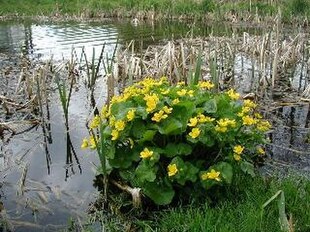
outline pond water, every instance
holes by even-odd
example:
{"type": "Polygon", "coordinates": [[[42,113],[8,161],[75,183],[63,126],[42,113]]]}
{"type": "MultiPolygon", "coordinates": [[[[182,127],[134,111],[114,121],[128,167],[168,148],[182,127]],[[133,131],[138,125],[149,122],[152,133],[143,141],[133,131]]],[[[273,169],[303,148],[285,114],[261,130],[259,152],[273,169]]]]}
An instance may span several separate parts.
{"type": "MultiPolygon", "coordinates": [[[[97,191],[93,186],[96,166],[99,163],[95,153],[80,149],[81,140],[88,135],[85,124],[91,112],[90,104],[85,86],[81,82],[72,92],[72,102],[69,109],[69,133],[66,132],[62,110],[57,93],[50,95],[50,135],[49,140],[44,140],[44,134],[41,127],[37,126],[28,131],[12,136],[8,134],[3,137],[0,143],[0,212],[5,222],[16,231],[54,231],[68,225],[69,219],[78,217],[83,218],[90,203],[96,199],[97,191]],[[69,165],[67,161],[67,149],[68,133],[77,157],[69,165]]],[[[106,44],[105,53],[109,56],[113,53],[117,40],[120,46],[124,46],[132,40],[137,40],[140,48],[145,48],[149,45],[158,43],[173,38],[178,38],[193,35],[206,36],[210,34],[224,35],[241,34],[245,31],[255,34],[261,34],[263,29],[214,25],[210,26],[181,23],[164,23],[160,22],[153,24],[141,23],[135,26],[129,21],[121,22],[117,21],[98,23],[63,23],[13,22],[0,22],[0,67],[9,70],[8,66],[13,66],[13,74],[19,75],[18,70],[14,74],[14,69],[18,69],[17,57],[21,54],[35,60],[48,60],[52,55],[54,60],[70,59],[73,47],[77,56],[81,56],[82,48],[91,58],[92,50],[96,48],[96,58],[99,55],[102,45],[106,44]]],[[[291,117],[289,124],[284,123],[282,133],[279,128],[278,134],[292,134],[295,129],[290,130],[291,127],[302,128],[303,133],[293,135],[296,140],[292,141],[287,135],[287,142],[292,144],[290,152],[296,148],[309,149],[301,139],[308,135],[309,113],[309,105],[305,104],[296,108],[282,108],[273,112],[273,114],[285,118],[289,115],[297,115],[291,117]],[[293,118],[297,118],[303,122],[297,127],[293,118]]],[[[96,98],[100,99],[99,105],[104,103],[106,92],[103,85],[97,87],[96,98]]],[[[271,147],[271,152],[278,156],[282,154],[277,147],[281,143],[282,139],[274,136],[275,146],[271,147]]],[[[0,96],[7,91],[5,85],[0,85],[0,96]]],[[[0,80],[7,80],[5,73],[1,72],[0,80]]],[[[1,115],[0,120],[8,119],[1,115]]],[[[305,170],[307,165],[303,163],[305,170]]]]}
{"type": "MultiPolygon", "coordinates": [[[[73,91],[69,112],[69,133],[76,155],[71,164],[67,163],[67,137],[61,105],[57,94],[51,94],[49,101],[50,111],[50,137],[45,141],[46,136],[41,127],[37,126],[30,130],[13,136],[9,133],[2,138],[0,145],[0,191],[1,213],[2,222],[6,224],[5,228],[11,229],[15,231],[54,231],[68,225],[69,219],[78,217],[83,218],[90,203],[96,199],[97,192],[93,185],[96,166],[99,162],[94,153],[80,150],[81,139],[88,135],[85,125],[91,111],[85,86],[81,83],[73,91]]],[[[238,30],[230,27],[223,27],[220,31],[218,26],[193,26],[189,24],[171,23],[144,24],[134,25],[129,22],[81,23],[51,23],[17,22],[0,22],[0,46],[1,62],[0,67],[7,71],[1,72],[1,96],[13,91],[15,83],[9,83],[6,73],[10,75],[13,79],[20,75],[20,67],[19,56],[22,55],[36,61],[47,60],[53,57],[55,61],[70,59],[73,47],[76,55],[80,56],[83,48],[88,57],[91,57],[94,47],[98,58],[103,44],[107,44],[104,51],[108,55],[112,54],[117,41],[122,46],[134,39],[139,42],[139,48],[145,48],[149,45],[157,43],[164,40],[186,36],[192,33],[196,35],[207,35],[214,32],[223,35],[238,30]]],[[[104,103],[105,92],[100,87],[96,96],[104,103]]],[[[0,116],[1,121],[11,120],[4,115],[0,116]]],[[[15,119],[22,120],[24,113],[15,119]]],[[[17,132],[24,129],[17,128],[17,132]]],[[[246,29],[237,28],[242,31],[246,29]]]]}

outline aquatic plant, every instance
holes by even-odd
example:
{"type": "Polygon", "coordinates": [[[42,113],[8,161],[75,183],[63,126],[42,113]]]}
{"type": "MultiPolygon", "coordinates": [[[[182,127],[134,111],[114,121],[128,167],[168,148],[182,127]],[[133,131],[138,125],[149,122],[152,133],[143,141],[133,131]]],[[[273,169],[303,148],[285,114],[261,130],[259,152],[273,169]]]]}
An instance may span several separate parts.
{"type": "Polygon", "coordinates": [[[232,89],[221,93],[213,92],[214,84],[209,81],[192,81],[190,85],[180,82],[175,85],[170,85],[165,77],[158,80],[147,78],[126,88],[121,95],[113,97],[110,103],[102,108],[100,114],[94,117],[90,124],[90,129],[100,131],[84,139],[81,148],[89,147],[97,150],[104,169],[108,173],[110,179],[120,180],[134,188],[141,189],[142,193],[159,205],[170,204],[176,195],[184,197],[188,196],[188,190],[194,187],[196,193],[204,194],[209,191],[215,186],[223,186],[232,183],[234,174],[242,172],[253,176],[255,160],[265,154],[262,144],[264,144],[264,133],[270,129],[270,124],[256,111],[256,105],[253,101],[240,99],[240,95],[232,89]]]}

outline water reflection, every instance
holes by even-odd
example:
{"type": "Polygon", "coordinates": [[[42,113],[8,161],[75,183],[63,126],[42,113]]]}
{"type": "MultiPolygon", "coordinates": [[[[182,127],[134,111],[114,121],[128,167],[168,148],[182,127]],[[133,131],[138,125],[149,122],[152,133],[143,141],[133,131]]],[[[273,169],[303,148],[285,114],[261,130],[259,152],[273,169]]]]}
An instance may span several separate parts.
{"type": "Polygon", "coordinates": [[[107,23],[60,23],[56,24],[50,23],[39,23],[27,22],[23,23],[9,22],[0,22],[0,52],[21,53],[31,55],[36,58],[44,58],[48,59],[52,54],[56,60],[70,57],[73,46],[76,50],[78,56],[81,55],[81,49],[85,46],[87,54],[92,54],[93,46],[99,52],[103,44],[115,44],[118,38],[122,45],[132,40],[140,41],[140,45],[136,47],[141,49],[163,40],[172,39],[188,36],[206,36],[211,35],[221,36],[235,34],[241,34],[245,31],[252,34],[262,34],[262,28],[235,27],[227,25],[209,25],[194,23],[166,22],[142,23],[134,27],[130,21],[107,23]]]}
{"type": "Polygon", "coordinates": [[[310,161],[310,131],[309,127],[310,119],[310,111],[309,104],[301,104],[299,105],[289,105],[278,108],[274,113],[274,119],[277,119],[276,125],[275,129],[271,135],[271,153],[274,159],[280,161],[287,168],[295,168],[300,171],[306,172],[310,175],[310,169],[309,165],[310,161]]]}

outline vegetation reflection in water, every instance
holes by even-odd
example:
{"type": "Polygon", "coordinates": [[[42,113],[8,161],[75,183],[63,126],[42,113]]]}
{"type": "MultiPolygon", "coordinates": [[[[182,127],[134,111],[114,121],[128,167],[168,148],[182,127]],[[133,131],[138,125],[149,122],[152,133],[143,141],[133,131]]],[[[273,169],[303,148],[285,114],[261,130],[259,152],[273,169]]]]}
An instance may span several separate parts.
{"type": "MultiPolygon", "coordinates": [[[[206,70],[206,73],[211,72],[211,78],[213,75],[213,79],[215,80],[215,83],[219,89],[223,88],[226,86],[223,84],[228,84],[227,80],[225,80],[225,76],[221,74],[221,70],[227,71],[224,66],[219,66],[224,63],[217,62],[219,61],[217,60],[222,60],[225,56],[221,57],[220,54],[222,53],[210,53],[214,55],[214,57],[210,57],[206,59],[206,57],[202,57],[202,60],[207,61],[202,63],[208,67],[208,64],[210,64],[210,67],[209,71],[204,67],[206,66],[202,66],[202,70],[206,70]],[[224,67],[224,68],[220,68],[220,67],[224,67]]],[[[119,71],[123,69],[125,70],[127,69],[124,69],[126,63],[119,62],[120,60],[124,60],[120,54],[122,54],[121,52],[118,54],[116,54],[116,57],[119,56],[119,60],[116,59],[115,62],[118,62],[116,66],[124,67],[117,70],[113,69],[110,68],[110,72],[102,72],[100,73],[105,73],[105,80],[113,90],[114,91],[107,91],[111,93],[111,96],[118,88],[118,81],[123,80],[119,83],[125,83],[126,86],[128,82],[128,79],[131,83],[137,80],[133,79],[139,77],[134,74],[134,75],[126,75],[122,76],[119,71]],[[120,79],[124,77],[124,80],[120,79]],[[131,78],[127,78],[130,77],[131,76],[131,78]]],[[[42,97],[39,97],[38,102],[33,102],[31,101],[30,100],[33,98],[26,98],[27,99],[31,99],[29,100],[31,102],[27,104],[28,108],[32,108],[29,106],[33,106],[32,104],[36,105],[37,110],[42,111],[46,111],[42,108],[45,107],[49,107],[45,103],[46,100],[44,100],[45,98],[43,94],[42,96],[42,89],[44,89],[44,87],[40,89],[40,94],[38,94],[38,90],[39,91],[37,87],[41,87],[45,85],[51,87],[49,86],[51,85],[44,83],[41,78],[38,85],[38,79],[34,79],[32,80],[28,75],[28,79],[27,77],[24,78],[26,79],[21,82],[23,83],[27,83],[27,84],[23,86],[28,91],[24,91],[31,96],[31,89],[29,84],[34,84],[32,93],[33,93],[39,96],[39,95],[42,97]],[[42,101],[42,103],[39,102],[42,101]]],[[[68,76],[64,76],[64,77],[65,78],[60,80],[62,81],[66,80],[70,89],[73,85],[71,81],[74,80],[74,86],[78,87],[82,89],[79,83],[83,83],[83,81],[79,80],[79,76],[75,76],[75,78],[69,77],[71,78],[66,78],[72,74],[71,72],[76,72],[74,68],[73,68],[65,69],[69,66],[61,66],[66,70],[65,73],[68,71],[68,76]]],[[[191,73],[192,71],[196,69],[192,67],[195,66],[195,58],[199,52],[196,52],[200,50],[198,48],[195,53],[194,51],[189,57],[185,57],[190,60],[194,60],[194,62],[191,63],[186,61],[186,59],[183,59],[187,62],[183,62],[186,64],[183,68],[185,74],[191,73]]],[[[183,76],[182,75],[178,75],[177,71],[174,71],[178,69],[173,67],[175,64],[171,62],[169,65],[167,70],[171,70],[170,74],[173,76],[172,81],[174,82],[178,82],[176,81],[181,79],[179,78],[183,76]]],[[[101,60],[99,57],[99,62],[97,63],[92,62],[94,63],[89,62],[89,67],[86,69],[90,71],[90,75],[91,74],[97,69],[94,67],[99,67],[99,65],[101,60]]],[[[261,77],[266,78],[266,80],[265,85],[266,83],[265,89],[268,93],[269,90],[272,93],[275,89],[269,87],[272,82],[268,82],[273,79],[271,75],[270,78],[263,76],[261,77]]],[[[253,39],[256,37],[250,37],[250,36],[247,38],[249,42],[250,41],[257,41],[257,43],[248,43],[250,48],[252,46],[250,44],[254,45],[255,44],[259,49],[260,47],[259,45],[265,44],[259,40],[259,38],[256,39],[258,40],[253,39]]],[[[295,42],[290,45],[294,48],[290,50],[291,47],[285,47],[283,44],[283,50],[293,51],[295,51],[297,55],[298,54],[298,50],[294,46],[294,43],[301,42],[302,40],[296,42],[296,39],[295,42]]],[[[25,168],[22,173],[22,177],[20,183],[23,183],[25,179],[27,184],[27,179],[23,178],[29,174],[26,173],[30,171],[25,168]]],[[[145,73],[150,72],[149,75],[153,72],[152,69],[148,68],[141,71],[141,76],[145,71],[145,73]]],[[[172,177],[174,172],[176,172],[176,168],[172,168],[175,166],[170,166],[170,173],[172,177]]],[[[170,49],[170,51],[177,51],[176,49],[172,50],[171,49],[173,44],[175,44],[171,42],[169,46],[167,46],[163,49],[170,49]]],[[[100,78],[96,80],[98,81],[91,81],[91,82],[96,84],[102,83],[102,79],[100,78]]],[[[94,109],[95,107],[102,108],[98,105],[102,105],[103,102],[99,103],[95,102],[95,104],[93,104],[94,109]]],[[[2,101],[5,101],[9,106],[9,102],[15,102],[8,99],[2,98],[2,101]]],[[[93,98],[93,99],[102,101],[101,95],[98,96],[94,97],[93,98]]],[[[149,58],[146,56],[144,56],[146,60],[141,59],[140,61],[146,61],[145,63],[146,65],[148,61],[149,63],[149,58]]],[[[159,76],[159,74],[157,74],[165,71],[163,71],[167,66],[163,65],[161,71],[157,73],[155,74],[159,76]]],[[[64,120],[67,122],[64,124],[69,125],[70,118],[69,120],[69,118],[64,120]]],[[[55,68],[55,66],[51,65],[53,66],[46,66],[49,67],[45,70],[51,70],[50,67],[55,68]]],[[[63,94],[64,90],[59,91],[62,93],[64,99],[64,96],[69,96],[70,95],[63,94]]],[[[56,87],[54,83],[54,88],[50,88],[51,92],[53,92],[56,87]]],[[[218,39],[213,37],[214,41],[221,41],[219,37],[218,39]]],[[[65,104],[67,108],[67,110],[65,107],[65,113],[70,107],[65,104]]],[[[62,82],[60,82],[59,89],[62,89],[62,86],[66,86],[64,85],[60,86],[62,82]]],[[[66,131],[73,130],[68,127],[67,126],[66,131]]],[[[46,77],[50,76],[49,75],[49,72],[45,73],[46,77]]],[[[90,110],[89,114],[92,115],[94,111],[90,110]]],[[[206,55],[204,54],[209,54],[208,52],[204,52],[201,54],[206,55]]],[[[240,149],[235,148],[237,149],[235,150],[240,153],[240,149]]],[[[37,73],[39,74],[43,72],[41,71],[45,69],[40,69],[42,70],[37,73]]],[[[194,45],[198,41],[196,40],[191,40],[195,42],[194,45]]],[[[14,107],[18,107],[20,105],[19,104],[15,105],[14,107]]],[[[157,49],[162,49],[162,47],[157,47],[157,49]]],[[[46,128],[47,132],[48,130],[48,124],[46,128]]],[[[198,134],[193,132],[192,136],[193,135],[198,134]]],[[[214,175],[211,176],[216,178],[218,178],[214,175]]],[[[277,57],[281,57],[280,53],[277,57]]],[[[139,59],[139,57],[135,57],[135,59],[139,59]]],[[[96,94],[94,90],[92,94],[96,94]]],[[[197,47],[200,47],[199,42],[197,47]]],[[[267,94],[266,94],[265,96],[271,96],[267,94]]],[[[237,45],[236,47],[232,47],[234,48],[238,48],[237,45]]],[[[269,41],[273,41],[271,38],[269,41]]],[[[178,41],[174,42],[178,44],[178,41]]],[[[92,59],[96,61],[98,60],[96,59],[92,59]]],[[[47,114],[43,117],[47,117],[47,114]]],[[[147,151],[145,154],[148,155],[147,151]]],[[[262,40],[264,41],[264,36],[262,40]]],[[[207,46],[203,48],[208,48],[207,46]]],[[[63,132],[63,128],[59,130],[62,130],[63,132]]],[[[168,53],[163,53],[166,54],[170,54],[168,53]]],[[[70,98],[66,98],[67,100],[70,98]]],[[[75,138],[74,142],[77,138],[75,138]]],[[[47,144],[46,142],[43,144],[47,144]]],[[[70,158],[68,161],[70,162],[70,158]]],[[[181,52],[179,53],[182,53],[182,49],[181,52]]],[[[85,91],[89,91],[89,88],[88,90],[85,91]]],[[[170,56],[173,57],[173,55],[170,56]]],[[[230,84],[234,82],[229,83],[230,84]]],[[[110,87],[109,90],[111,90],[110,87]]],[[[228,50],[228,45],[227,48],[228,50]]],[[[266,53],[261,53],[264,54],[266,53]]],[[[170,59],[173,60],[175,59],[170,59]]],[[[91,79],[90,77],[89,80],[91,79]]],[[[68,93],[70,92],[69,90],[68,93]]],[[[58,138],[53,138],[56,139],[58,138]]],[[[68,142],[68,137],[67,140],[68,142]]],[[[71,160],[72,162],[72,157],[71,160]]],[[[215,173],[216,175],[216,170],[215,173]]],[[[57,192],[56,190],[55,193],[57,192]]]]}

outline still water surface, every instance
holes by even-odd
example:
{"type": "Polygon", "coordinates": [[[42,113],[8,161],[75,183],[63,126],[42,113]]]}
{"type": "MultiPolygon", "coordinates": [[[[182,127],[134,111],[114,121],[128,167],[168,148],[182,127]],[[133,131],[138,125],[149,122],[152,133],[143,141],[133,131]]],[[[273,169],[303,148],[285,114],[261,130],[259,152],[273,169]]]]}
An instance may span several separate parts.
{"type": "MultiPolygon", "coordinates": [[[[44,136],[40,125],[29,131],[13,136],[6,135],[0,144],[1,148],[0,153],[0,200],[3,204],[4,208],[1,213],[3,218],[8,219],[9,227],[17,231],[53,231],[67,225],[70,217],[84,217],[89,204],[96,199],[97,192],[93,185],[96,166],[99,163],[94,153],[80,149],[81,139],[89,135],[84,124],[91,113],[86,90],[84,85],[80,84],[73,92],[69,112],[69,134],[79,162],[80,167],[74,158],[71,165],[67,164],[66,159],[68,138],[65,129],[63,114],[58,95],[53,93],[50,97],[51,129],[50,142],[45,146],[44,136]]],[[[238,31],[243,32],[245,28],[238,28],[211,26],[203,26],[175,23],[140,24],[135,26],[128,22],[84,23],[45,23],[23,22],[1,22],[0,27],[0,54],[10,57],[8,60],[15,69],[20,69],[14,59],[21,55],[27,56],[31,59],[39,61],[52,58],[57,61],[70,58],[73,47],[76,57],[80,57],[83,48],[90,58],[95,47],[97,58],[104,43],[106,44],[105,52],[108,56],[112,54],[118,41],[119,46],[124,46],[132,40],[138,41],[138,49],[173,38],[178,38],[191,35],[207,35],[211,33],[217,33],[223,35],[238,31]]],[[[100,99],[99,105],[104,102],[105,90],[102,84],[96,93],[96,97],[100,99]]],[[[2,59],[0,66],[4,66],[4,59],[2,59]]],[[[2,95],[7,89],[0,89],[2,95]]],[[[6,75],[0,78],[7,79],[6,75]]]]}
{"type": "MultiPolygon", "coordinates": [[[[54,231],[67,224],[70,217],[84,217],[89,204],[96,199],[97,192],[93,185],[93,181],[98,160],[94,153],[80,149],[81,139],[89,135],[84,124],[91,113],[90,105],[85,87],[81,84],[73,92],[71,104],[69,110],[69,134],[78,158],[81,167],[81,171],[75,159],[69,167],[66,163],[67,139],[62,111],[57,94],[52,94],[50,98],[51,126],[51,140],[48,144],[48,154],[45,149],[42,128],[38,126],[27,132],[12,137],[6,136],[0,143],[0,202],[5,206],[1,213],[9,220],[16,231],[54,231]],[[47,155],[51,158],[50,163],[45,162],[47,155]],[[24,179],[24,188],[19,187],[24,179]],[[47,168],[47,163],[50,167],[50,174],[47,168]]],[[[54,60],[69,59],[74,47],[76,55],[80,57],[83,47],[90,58],[94,47],[98,58],[102,44],[106,44],[105,52],[108,56],[112,54],[117,42],[121,46],[125,46],[133,39],[138,42],[138,48],[145,48],[149,45],[163,42],[169,39],[195,35],[206,36],[210,34],[221,35],[241,34],[245,31],[254,34],[262,34],[262,29],[236,27],[217,25],[208,26],[204,25],[194,25],[183,23],[164,23],[131,25],[131,22],[123,22],[116,21],[101,23],[45,23],[23,22],[0,22],[0,54],[16,57],[21,54],[26,55],[35,60],[47,60],[52,56],[54,60]]],[[[105,91],[103,86],[99,86],[96,96],[100,100],[99,105],[104,102],[105,91]]],[[[293,118],[301,112],[309,112],[306,105],[291,113],[293,118]]],[[[308,127],[308,115],[301,119],[301,127],[308,127]]],[[[281,113],[286,114],[287,108],[281,113]]],[[[303,146],[298,139],[298,145],[303,146]]],[[[274,148],[275,156],[278,150],[274,148]]],[[[301,149],[307,149],[310,147],[306,146],[301,149]]],[[[6,91],[0,88],[1,93],[6,91]]],[[[282,139],[278,139],[280,144],[282,139]]]]}

